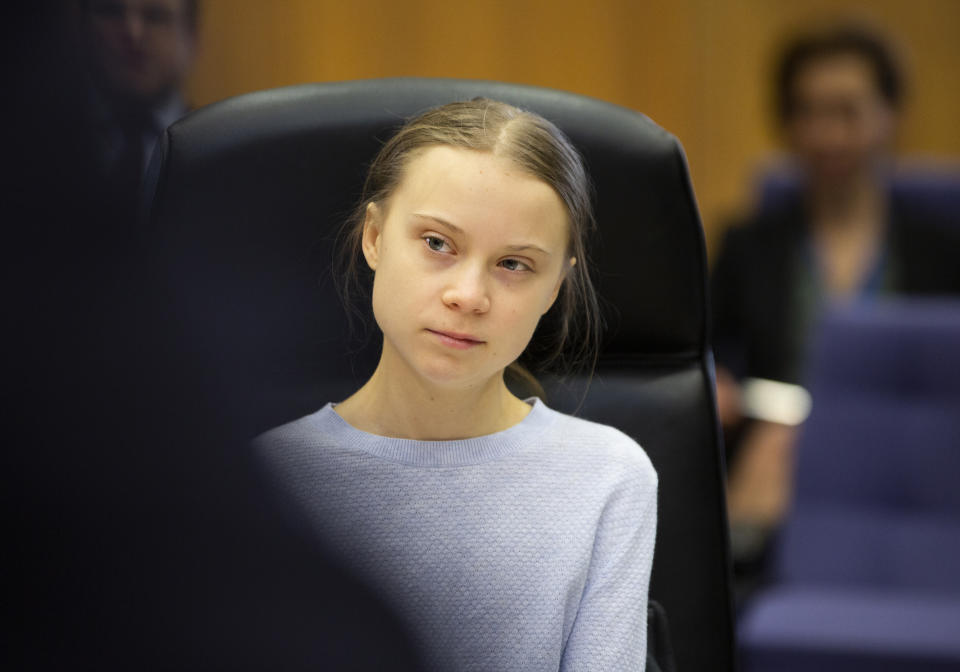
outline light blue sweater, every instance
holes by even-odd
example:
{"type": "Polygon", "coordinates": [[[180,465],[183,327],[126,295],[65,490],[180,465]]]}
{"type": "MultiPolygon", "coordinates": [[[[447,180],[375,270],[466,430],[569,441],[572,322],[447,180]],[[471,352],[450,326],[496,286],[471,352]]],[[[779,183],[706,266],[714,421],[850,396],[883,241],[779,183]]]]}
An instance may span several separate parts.
{"type": "Polygon", "coordinates": [[[454,441],[421,441],[381,437],[358,430],[341,418],[329,404],[314,414],[262,434],[254,443],[283,492],[303,511],[337,558],[373,586],[411,627],[431,669],[455,671],[588,670],[643,670],[645,661],[647,592],[653,555],[657,512],[657,476],[647,456],[635,442],[616,429],[559,413],[533,399],[531,413],[517,425],[492,435],[454,441]]]}

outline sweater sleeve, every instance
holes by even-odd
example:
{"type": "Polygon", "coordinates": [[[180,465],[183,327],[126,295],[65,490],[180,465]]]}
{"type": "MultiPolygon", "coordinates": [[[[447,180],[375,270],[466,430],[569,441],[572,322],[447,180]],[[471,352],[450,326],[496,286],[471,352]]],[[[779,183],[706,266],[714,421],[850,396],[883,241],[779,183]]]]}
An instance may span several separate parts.
{"type": "Polygon", "coordinates": [[[657,475],[644,454],[644,462],[626,476],[608,500],[600,519],[587,579],[576,617],[564,651],[560,668],[561,672],[618,670],[640,672],[645,668],[648,588],[652,565],[657,520],[657,475]]]}

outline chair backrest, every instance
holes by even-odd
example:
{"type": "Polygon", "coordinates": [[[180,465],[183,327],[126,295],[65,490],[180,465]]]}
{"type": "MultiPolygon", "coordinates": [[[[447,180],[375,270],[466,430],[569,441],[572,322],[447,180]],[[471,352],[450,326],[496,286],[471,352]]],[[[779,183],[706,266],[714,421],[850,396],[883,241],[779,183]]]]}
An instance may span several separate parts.
{"type": "MultiPolygon", "coordinates": [[[[934,163],[926,164],[921,160],[907,161],[886,177],[890,196],[907,211],[922,216],[935,225],[957,231],[960,224],[960,165],[943,166],[934,163]]],[[[757,175],[755,191],[758,211],[762,213],[774,211],[792,203],[800,198],[802,176],[797,168],[788,163],[777,163],[757,175]]]]}
{"type": "Polygon", "coordinates": [[[865,304],[827,314],[820,328],[811,365],[812,412],[798,442],[793,510],[784,529],[778,557],[778,572],[783,580],[791,583],[864,585],[960,594],[960,432],[960,301],[900,301],[865,304]]]}
{"type": "MultiPolygon", "coordinates": [[[[682,150],[676,139],[641,114],[589,98],[547,89],[491,82],[409,78],[298,86],[249,94],[201,109],[170,128],[162,139],[149,175],[151,244],[173,255],[164,267],[179,321],[208,325],[195,347],[214,369],[240,366],[233,379],[250,391],[237,416],[255,432],[285,422],[352,392],[372,370],[379,348],[376,337],[362,346],[351,340],[329,272],[335,234],[358,199],[366,166],[379,146],[404,119],[433,105],[480,96],[502,100],[542,114],[564,130],[584,155],[595,186],[599,233],[593,245],[593,262],[608,321],[600,368],[580,411],[584,416],[615,425],[636,438],[649,454],[660,476],[659,527],[650,595],[668,610],[679,670],[732,670],[733,647],[723,483],[706,322],[706,263],[703,235],[682,150]]],[[[554,388],[551,405],[570,412],[577,407],[585,380],[554,388]]]]}

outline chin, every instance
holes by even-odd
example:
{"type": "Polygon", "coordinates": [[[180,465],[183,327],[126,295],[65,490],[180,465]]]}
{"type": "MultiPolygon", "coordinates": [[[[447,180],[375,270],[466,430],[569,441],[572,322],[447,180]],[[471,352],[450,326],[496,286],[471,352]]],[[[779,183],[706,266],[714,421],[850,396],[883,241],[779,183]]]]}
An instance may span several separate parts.
{"type": "Polygon", "coordinates": [[[487,371],[482,372],[473,367],[469,367],[461,363],[446,361],[425,363],[415,368],[420,378],[434,386],[454,391],[475,388],[483,386],[502,374],[502,369],[491,372],[487,371]]]}
{"type": "Polygon", "coordinates": [[[474,373],[461,370],[455,370],[451,368],[432,367],[419,372],[421,378],[434,386],[444,388],[452,391],[476,387],[482,384],[491,377],[478,376],[474,373]]]}

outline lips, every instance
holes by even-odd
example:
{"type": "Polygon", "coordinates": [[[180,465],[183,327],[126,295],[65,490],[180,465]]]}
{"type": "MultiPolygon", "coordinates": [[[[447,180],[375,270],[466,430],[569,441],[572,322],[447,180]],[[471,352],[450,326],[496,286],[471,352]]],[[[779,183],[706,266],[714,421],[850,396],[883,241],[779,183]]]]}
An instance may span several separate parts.
{"type": "Polygon", "coordinates": [[[468,334],[461,333],[428,329],[426,330],[434,335],[443,344],[456,349],[460,349],[465,350],[482,344],[485,342],[468,334]]]}

